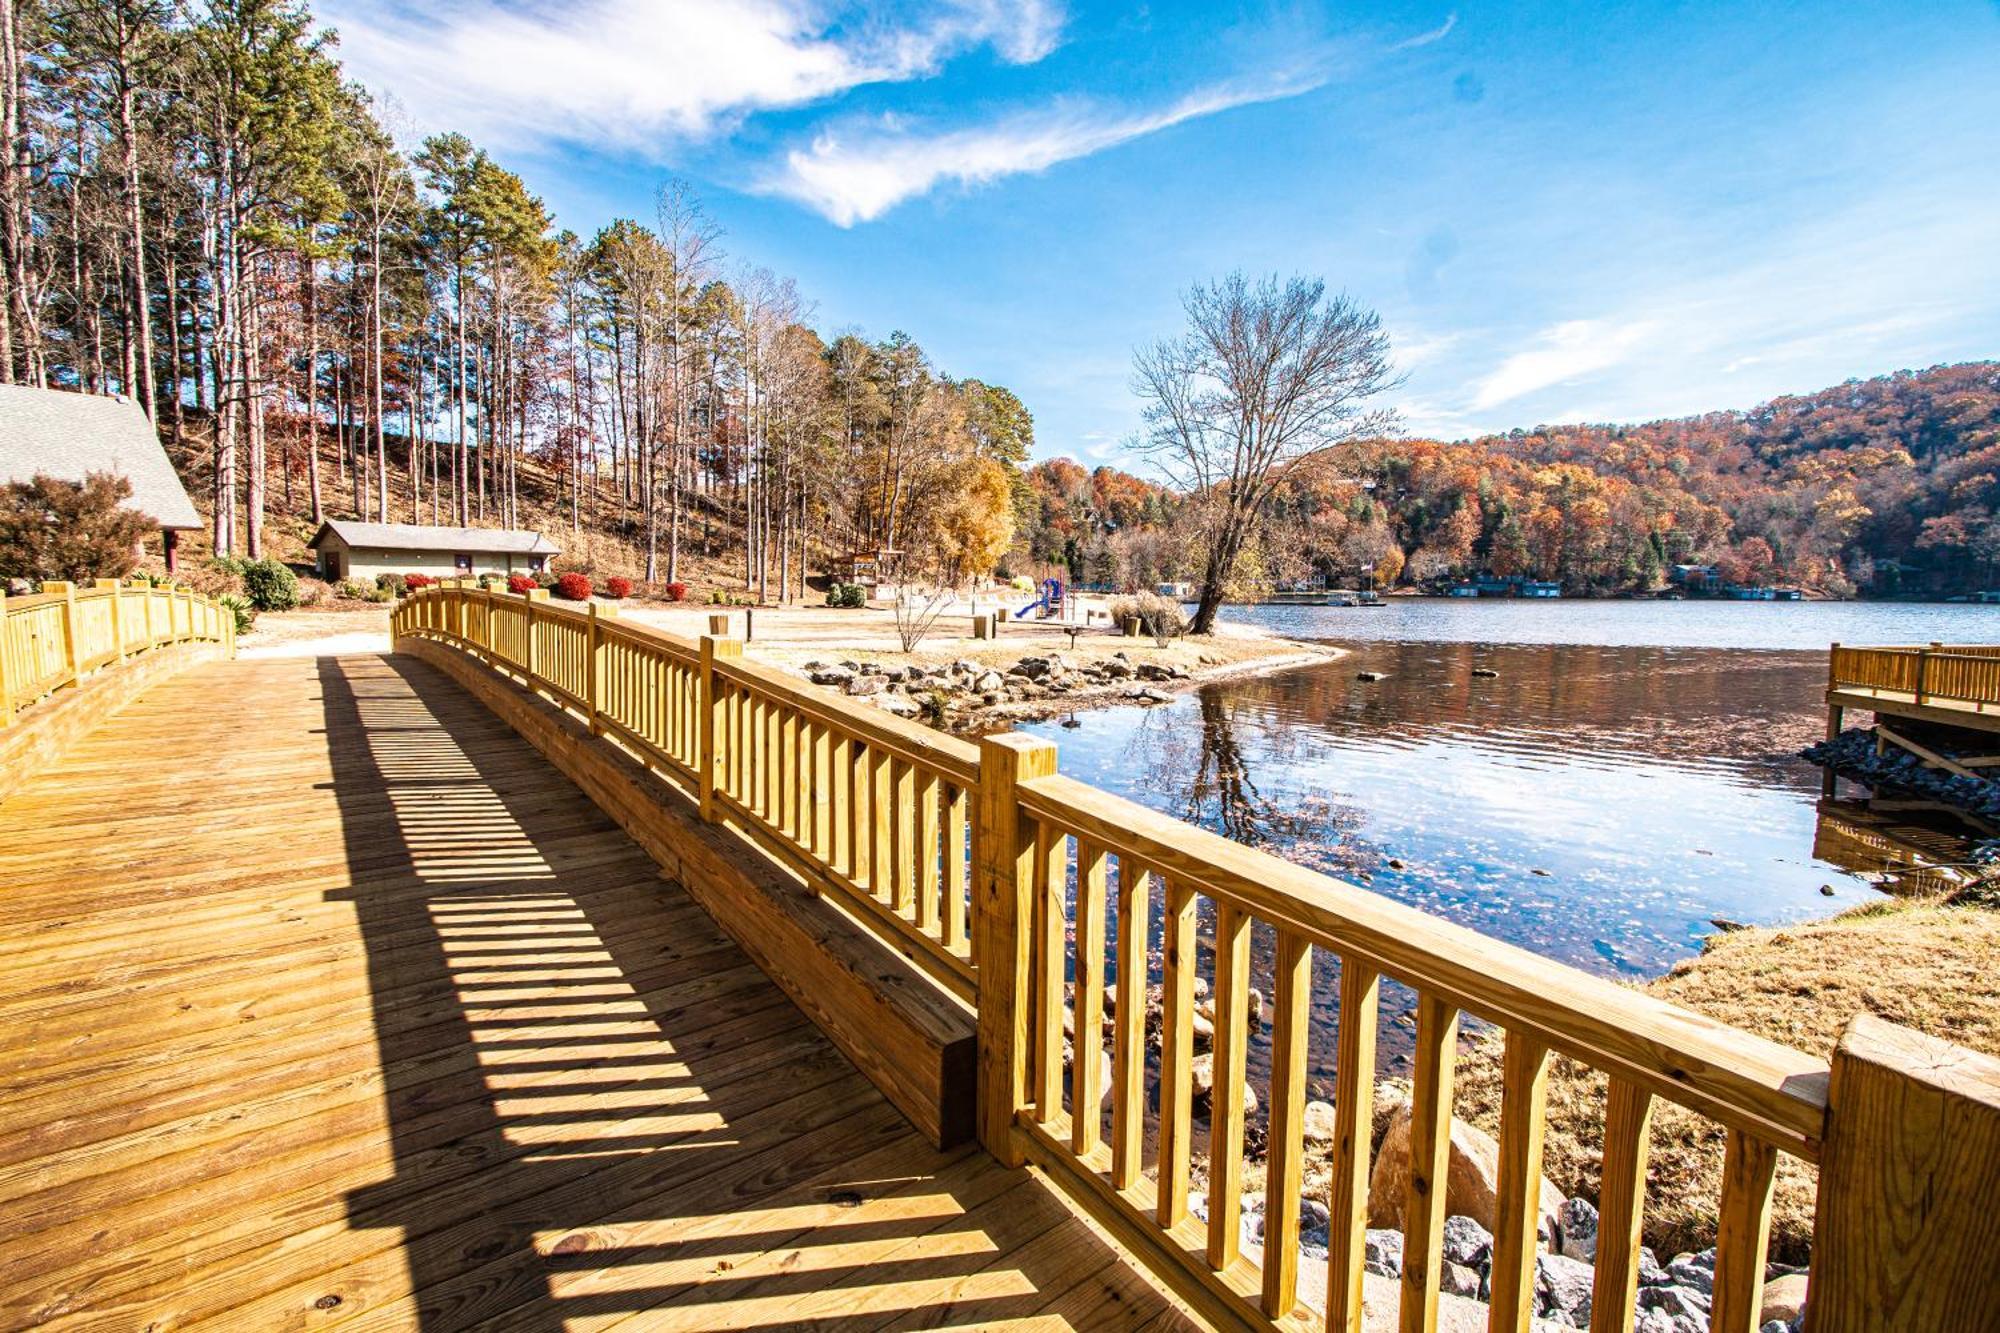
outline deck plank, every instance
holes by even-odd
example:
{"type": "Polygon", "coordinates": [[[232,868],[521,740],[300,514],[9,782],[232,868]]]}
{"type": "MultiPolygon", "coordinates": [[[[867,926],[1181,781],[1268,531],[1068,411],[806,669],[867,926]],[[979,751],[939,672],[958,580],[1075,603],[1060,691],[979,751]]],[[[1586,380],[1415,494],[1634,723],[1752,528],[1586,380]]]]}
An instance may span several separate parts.
{"type": "Polygon", "coordinates": [[[977,1149],[933,1150],[636,845],[534,751],[439,673],[402,658],[363,657],[208,663],[151,689],[0,807],[0,1326],[498,1329],[779,1327],[808,1312],[821,1324],[862,1329],[1012,1323],[1059,1328],[1186,1326],[1184,1314],[1033,1173],[1005,1171],[977,1149]]]}

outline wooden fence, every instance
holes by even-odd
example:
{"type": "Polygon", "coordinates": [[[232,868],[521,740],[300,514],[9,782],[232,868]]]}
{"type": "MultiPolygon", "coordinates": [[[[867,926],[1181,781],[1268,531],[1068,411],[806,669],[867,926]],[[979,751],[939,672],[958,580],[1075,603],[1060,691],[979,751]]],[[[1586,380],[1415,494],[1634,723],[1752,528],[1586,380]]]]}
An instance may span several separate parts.
{"type": "Polygon", "coordinates": [[[1830,652],[1828,690],[1862,690],[1909,696],[1914,704],[1972,705],[1977,712],[2000,706],[2000,646],[1931,644],[1925,645],[1852,647],[1834,644],[1830,652]]]}
{"type": "Polygon", "coordinates": [[[85,589],[66,582],[46,582],[38,595],[10,597],[0,594],[0,726],[7,726],[18,711],[103,667],[157,647],[184,642],[216,642],[234,647],[234,612],[191,591],[100,579],[85,589]]]}
{"type": "Polygon", "coordinates": [[[1438,1321],[1454,1069],[1463,1015],[1505,1031],[1498,1221],[1491,1281],[1493,1331],[1531,1328],[1546,1088],[1556,1054],[1608,1075],[1592,1330],[1632,1329],[1651,1123],[1662,1099],[1717,1122],[1726,1134],[1712,1329],[1740,1333],[1758,1328],[1777,1155],[1823,1161],[1818,1231],[1839,1235],[1843,1266],[1813,1275],[1814,1330],[1994,1327],[1991,1294],[1979,1295],[2000,1251],[1983,1197],[2000,1187],[2000,1066],[1939,1043],[1847,1042],[1830,1064],[1229,841],[1057,774],[1054,745],[1014,734],[986,738],[975,748],[744,662],[730,639],[687,640],[526,597],[452,586],[415,593],[395,611],[395,633],[452,643],[562,701],[777,854],[809,863],[865,922],[977,1007],[980,1140],[1007,1164],[1035,1163],[1208,1319],[1222,1327],[1359,1330],[1378,1010],[1385,979],[1416,992],[1414,1077],[1400,1329],[1425,1333],[1438,1321]],[[1297,1300],[1307,1037],[1319,953],[1338,958],[1335,1131],[1326,1314],[1297,1300]],[[1241,1241],[1253,929],[1275,937],[1262,1262],[1241,1241]],[[1205,1221],[1192,1211],[1196,978],[1207,956],[1213,1019],[1205,1221]],[[1147,1091],[1149,944],[1158,935],[1164,1012],[1156,1098],[1147,1091]],[[1867,1108],[1838,1120],[1841,1087],[1866,1090],[1867,1108]],[[1950,1118],[1952,1141],[1926,1157],[1924,1134],[1950,1118]],[[1885,1198],[1902,1210],[1894,1226],[1869,1229],[1885,1198]]]}

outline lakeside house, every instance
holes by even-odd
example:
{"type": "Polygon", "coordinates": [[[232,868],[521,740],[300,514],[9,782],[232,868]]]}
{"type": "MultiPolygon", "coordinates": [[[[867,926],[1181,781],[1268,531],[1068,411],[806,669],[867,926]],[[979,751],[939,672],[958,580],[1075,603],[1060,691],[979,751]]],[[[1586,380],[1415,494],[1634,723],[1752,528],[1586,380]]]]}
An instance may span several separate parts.
{"type": "Polygon", "coordinates": [[[175,571],[179,532],[199,529],[204,525],[148,417],[133,398],[0,384],[0,483],[25,482],[40,474],[77,484],[93,473],[110,473],[125,479],[132,487],[126,506],[148,516],[161,533],[162,554],[168,572],[175,571]]]}
{"type": "Polygon", "coordinates": [[[534,530],[442,527],[422,525],[326,520],[308,545],[316,553],[319,576],[331,582],[347,579],[372,580],[381,574],[425,573],[441,576],[542,572],[561,551],[546,536],[534,530]]]}

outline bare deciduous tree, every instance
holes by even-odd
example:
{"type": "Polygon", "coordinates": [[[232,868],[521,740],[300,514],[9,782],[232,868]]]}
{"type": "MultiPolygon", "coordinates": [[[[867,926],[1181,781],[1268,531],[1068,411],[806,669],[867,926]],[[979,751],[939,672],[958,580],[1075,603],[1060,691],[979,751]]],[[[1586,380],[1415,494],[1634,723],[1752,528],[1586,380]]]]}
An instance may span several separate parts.
{"type": "Polygon", "coordinates": [[[1202,572],[1200,598],[1190,633],[1209,634],[1239,554],[1261,521],[1276,485],[1287,475],[1347,443],[1392,429],[1393,413],[1368,408],[1368,400],[1396,383],[1379,317],[1342,294],[1329,296],[1323,279],[1267,277],[1252,283],[1239,272],[1186,292],[1187,332],[1136,351],[1133,388],[1143,401],[1147,432],[1136,444],[1197,501],[1202,572]]]}

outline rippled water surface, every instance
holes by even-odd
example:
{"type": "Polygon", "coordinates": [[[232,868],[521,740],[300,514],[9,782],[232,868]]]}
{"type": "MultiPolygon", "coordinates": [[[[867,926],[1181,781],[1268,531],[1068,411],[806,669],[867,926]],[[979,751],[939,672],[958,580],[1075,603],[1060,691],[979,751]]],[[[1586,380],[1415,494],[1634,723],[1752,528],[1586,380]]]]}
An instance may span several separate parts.
{"type": "Polygon", "coordinates": [[[1653,976],[1698,949],[1714,918],[1766,924],[1824,914],[1877,892],[1858,878],[1813,856],[1819,772],[1791,756],[1820,729],[1826,641],[1980,637],[2000,627],[2000,608],[1581,603],[1536,606],[1427,601],[1376,610],[1273,608],[1247,613],[1301,637],[1347,639],[1353,655],[1329,665],[1205,687],[1160,707],[1093,710],[1034,728],[1059,743],[1065,773],[1568,963],[1625,979],[1653,976]],[[1816,643],[1815,650],[1549,642],[1579,635],[1816,643]]]}

